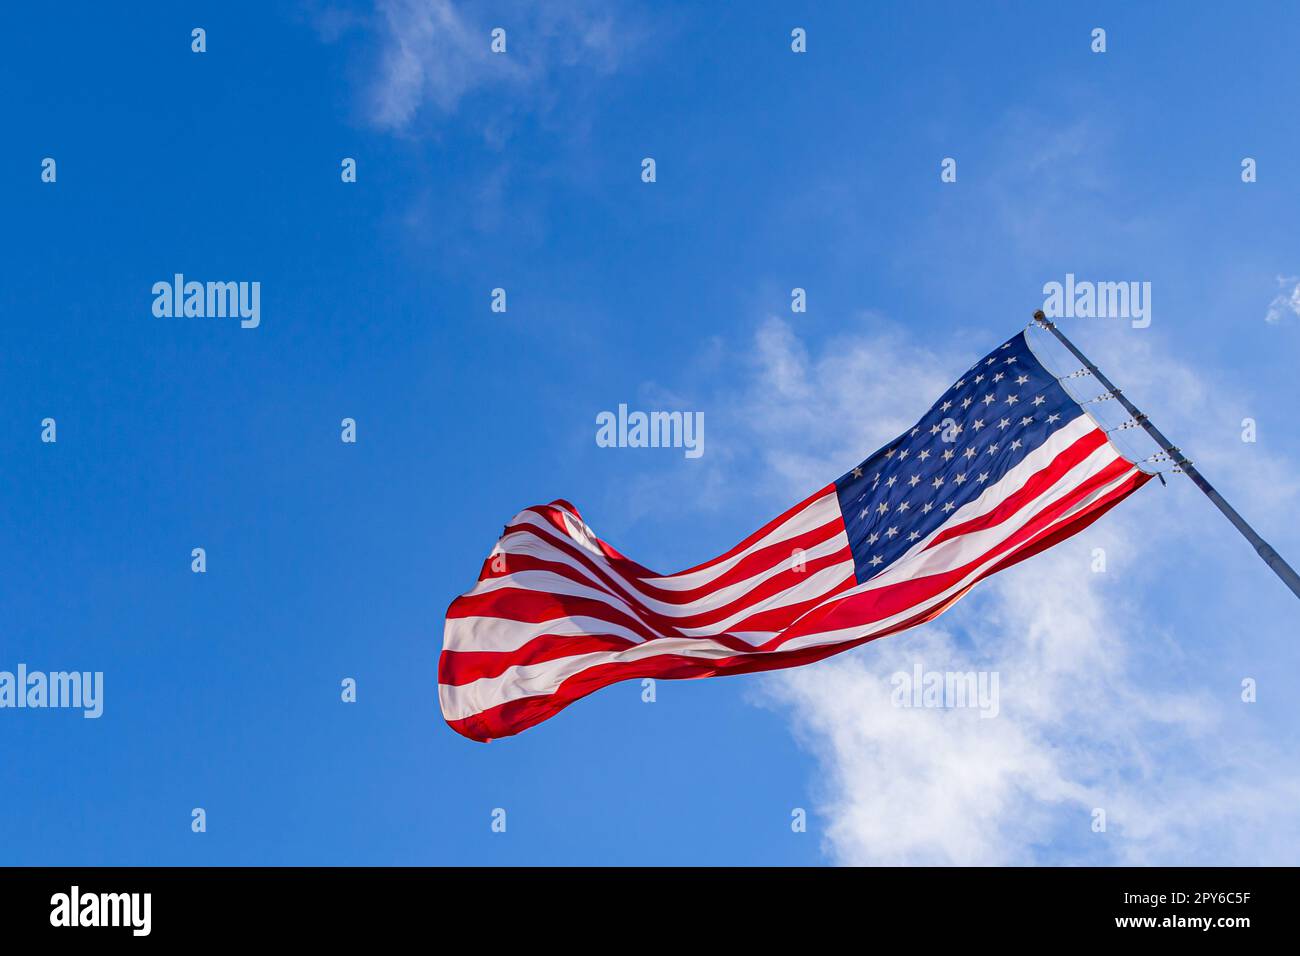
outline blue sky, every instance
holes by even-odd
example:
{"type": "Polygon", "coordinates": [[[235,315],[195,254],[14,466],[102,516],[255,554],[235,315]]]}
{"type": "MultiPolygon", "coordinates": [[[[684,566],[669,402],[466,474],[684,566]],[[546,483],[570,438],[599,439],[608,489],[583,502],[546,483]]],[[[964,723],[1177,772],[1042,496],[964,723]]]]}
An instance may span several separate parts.
{"type": "Polygon", "coordinates": [[[104,716],[84,721],[76,711],[0,711],[0,864],[227,864],[1296,863],[1299,841],[1296,602],[1185,478],[1148,486],[1081,537],[990,581],[938,622],[798,672],[659,685],[652,705],[634,683],[608,688],[520,737],[477,746],[444,727],[433,692],[444,608],[469,585],[506,519],[523,507],[564,496],[620,551],[665,572],[710,558],[910,425],[971,361],[1018,330],[1063,276],[1152,283],[1152,326],[1111,319],[1068,319],[1064,327],[1191,456],[1285,556],[1300,561],[1298,313],[1300,133],[1284,111],[1295,86],[1290,6],[876,4],[310,3],[22,9],[0,39],[0,70],[10,95],[0,179],[5,216],[0,439],[0,668],[104,671],[104,716]],[[996,668],[1004,685],[1000,718],[888,708],[889,675],[921,658],[928,669],[996,668]],[[594,415],[619,404],[704,411],[707,452],[596,447],[594,415]],[[179,272],[193,279],[260,281],[261,323],[153,316],[151,286],[179,272]],[[494,26],[507,29],[508,53],[487,52],[494,26]],[[191,548],[206,548],[208,572],[190,573],[191,548]],[[357,444],[339,441],[341,418],[357,420],[357,444]],[[340,182],[341,158],[357,159],[358,182],[340,182]],[[807,29],[808,53],[790,52],[792,28],[807,29]],[[958,160],[957,183],[939,182],[944,157],[958,160]],[[357,703],[339,701],[342,678],[357,679],[357,703]],[[794,286],[807,288],[808,312],[790,312],[794,286]],[[792,808],[808,810],[808,832],[791,832],[792,808]],[[57,444],[39,440],[44,417],[57,419],[57,444]],[[1090,52],[1092,28],[1107,29],[1107,52],[1090,52]],[[190,832],[193,807],[207,810],[207,833],[190,832]],[[507,289],[508,312],[489,310],[494,287],[507,289]],[[1242,158],[1257,160],[1258,182],[1241,182],[1242,158]],[[207,30],[207,52],[191,53],[192,28],[207,30]],[[1258,680],[1258,702],[1240,701],[1245,677],[1258,680]],[[41,182],[42,158],[57,160],[57,182],[41,182]],[[640,181],[645,156],[656,158],[657,183],[640,181]],[[507,833],[490,832],[496,807],[508,811],[507,833]],[[1243,418],[1257,420],[1258,441],[1241,441],[1243,418]]]}

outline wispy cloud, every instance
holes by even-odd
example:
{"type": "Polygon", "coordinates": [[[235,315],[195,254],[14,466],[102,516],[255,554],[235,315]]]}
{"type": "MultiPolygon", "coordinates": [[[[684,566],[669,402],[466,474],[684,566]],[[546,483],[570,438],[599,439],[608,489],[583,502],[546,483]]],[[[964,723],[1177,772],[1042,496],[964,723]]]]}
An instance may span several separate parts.
{"type": "MultiPolygon", "coordinates": [[[[826,849],[838,862],[888,864],[993,864],[1053,862],[1245,862],[1291,852],[1270,841],[1267,828],[1300,829],[1300,776],[1265,772],[1278,759],[1263,741],[1219,737],[1227,715],[1224,697],[1193,686],[1165,692],[1143,678],[1152,647],[1164,650],[1163,624],[1144,617],[1140,593],[1123,567],[1092,573],[1093,548],[1103,548],[1114,563],[1136,566],[1176,534],[1184,547],[1195,546],[1179,524],[1120,508],[1088,533],[982,585],[972,597],[938,622],[816,666],[782,672],[764,681],[763,700],[788,710],[798,732],[822,763],[821,809],[827,822],[826,849]],[[1002,713],[991,721],[973,712],[896,708],[891,702],[889,676],[920,659],[928,671],[996,670],[1001,676],[1002,713]],[[1107,811],[1107,833],[1092,832],[1093,809],[1107,811]],[[1253,779],[1249,794],[1238,794],[1240,779],[1253,779]],[[1166,535],[1153,535],[1147,525],[1157,521],[1166,535]]],[[[783,489],[813,487],[911,422],[947,384],[943,370],[965,368],[961,359],[919,346],[888,324],[812,353],[782,320],[771,319],[760,328],[755,343],[759,362],[743,421],[753,423],[746,439],[765,452],[773,481],[783,489]],[[845,434],[844,422],[866,421],[868,434],[845,434]]],[[[1173,363],[1138,363],[1131,357],[1187,410],[1194,417],[1205,401],[1200,379],[1173,363]]]]}
{"type": "Polygon", "coordinates": [[[388,199],[414,250],[435,249],[442,260],[462,258],[470,264],[478,236],[508,234],[512,242],[536,246],[545,240],[549,227],[548,208],[560,184],[584,188],[600,155],[588,145],[612,76],[629,68],[652,37],[648,19],[630,4],[577,0],[540,4],[511,0],[483,4],[456,0],[376,0],[371,10],[342,9],[329,0],[310,0],[301,15],[324,43],[349,40],[353,116],[359,124],[415,145],[424,139],[454,147],[454,153],[430,162],[421,157],[388,199]],[[493,52],[494,29],[504,30],[505,52],[493,52]],[[531,137],[530,150],[510,149],[511,145],[531,137]]]}
{"type": "Polygon", "coordinates": [[[1270,324],[1278,324],[1289,314],[1293,316],[1300,316],[1300,277],[1287,277],[1277,276],[1277,282],[1280,290],[1270,302],[1265,315],[1265,321],[1270,324]]]}
{"type": "Polygon", "coordinates": [[[513,3],[495,5],[489,14],[481,6],[449,0],[379,0],[374,23],[380,38],[375,73],[367,92],[368,118],[378,127],[395,131],[407,130],[425,110],[444,117],[455,112],[468,94],[492,88],[509,88],[514,107],[526,102],[539,107],[546,103],[547,87],[562,70],[580,70],[595,79],[616,69],[636,43],[639,35],[631,25],[617,22],[610,6],[576,0],[543,4],[513,3]],[[491,51],[492,30],[499,27],[506,31],[506,53],[491,51]]]}

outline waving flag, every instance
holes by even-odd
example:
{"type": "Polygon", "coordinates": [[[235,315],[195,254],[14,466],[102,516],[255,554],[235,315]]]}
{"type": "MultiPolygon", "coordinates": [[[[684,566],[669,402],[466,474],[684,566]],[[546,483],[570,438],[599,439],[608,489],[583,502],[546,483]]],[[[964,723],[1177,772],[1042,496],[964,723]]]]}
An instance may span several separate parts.
{"type": "Polygon", "coordinates": [[[717,558],[676,574],[660,575],[623,556],[593,533],[574,506],[563,500],[521,511],[507,526],[472,590],[453,601],[447,612],[438,691],[443,715],[454,731],[479,741],[516,734],[609,683],[644,677],[678,679],[745,673],[809,663],[936,618],[983,578],[1043,550],[1085,528],[1152,476],[1124,457],[1095,421],[1036,357],[1023,332],[977,362],[914,427],[717,558]]]}

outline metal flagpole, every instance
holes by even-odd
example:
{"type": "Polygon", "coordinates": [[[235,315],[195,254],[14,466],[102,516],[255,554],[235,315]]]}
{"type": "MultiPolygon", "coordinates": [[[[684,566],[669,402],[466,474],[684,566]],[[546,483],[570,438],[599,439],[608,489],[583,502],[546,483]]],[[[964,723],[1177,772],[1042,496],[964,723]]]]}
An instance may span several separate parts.
{"type": "Polygon", "coordinates": [[[1264,561],[1290,589],[1300,599],[1300,576],[1226,501],[1186,458],[1177,446],[1173,445],[1145,415],[1139,411],[1073,343],[1039,309],[1033,316],[1036,323],[1051,332],[1126,410],[1137,424],[1141,426],[1170,458],[1216,506],[1251,544],[1264,561]]]}

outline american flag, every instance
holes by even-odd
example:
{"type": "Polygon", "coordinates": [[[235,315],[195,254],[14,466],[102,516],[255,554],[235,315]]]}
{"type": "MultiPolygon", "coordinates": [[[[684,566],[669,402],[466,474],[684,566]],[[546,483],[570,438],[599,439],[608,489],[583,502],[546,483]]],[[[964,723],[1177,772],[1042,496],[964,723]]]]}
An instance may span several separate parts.
{"type": "Polygon", "coordinates": [[[931,620],[961,598],[975,583],[1082,530],[1152,477],[1123,456],[1096,421],[1042,364],[1023,331],[972,366],[912,428],[721,555],[677,574],[660,575],[631,560],[597,537],[573,505],[563,500],[525,509],[508,524],[471,591],[455,599],[447,611],[438,692],[444,717],[455,731],[480,742],[519,733],[609,683],[640,678],[684,679],[753,672],[805,664],[931,620]]]}

